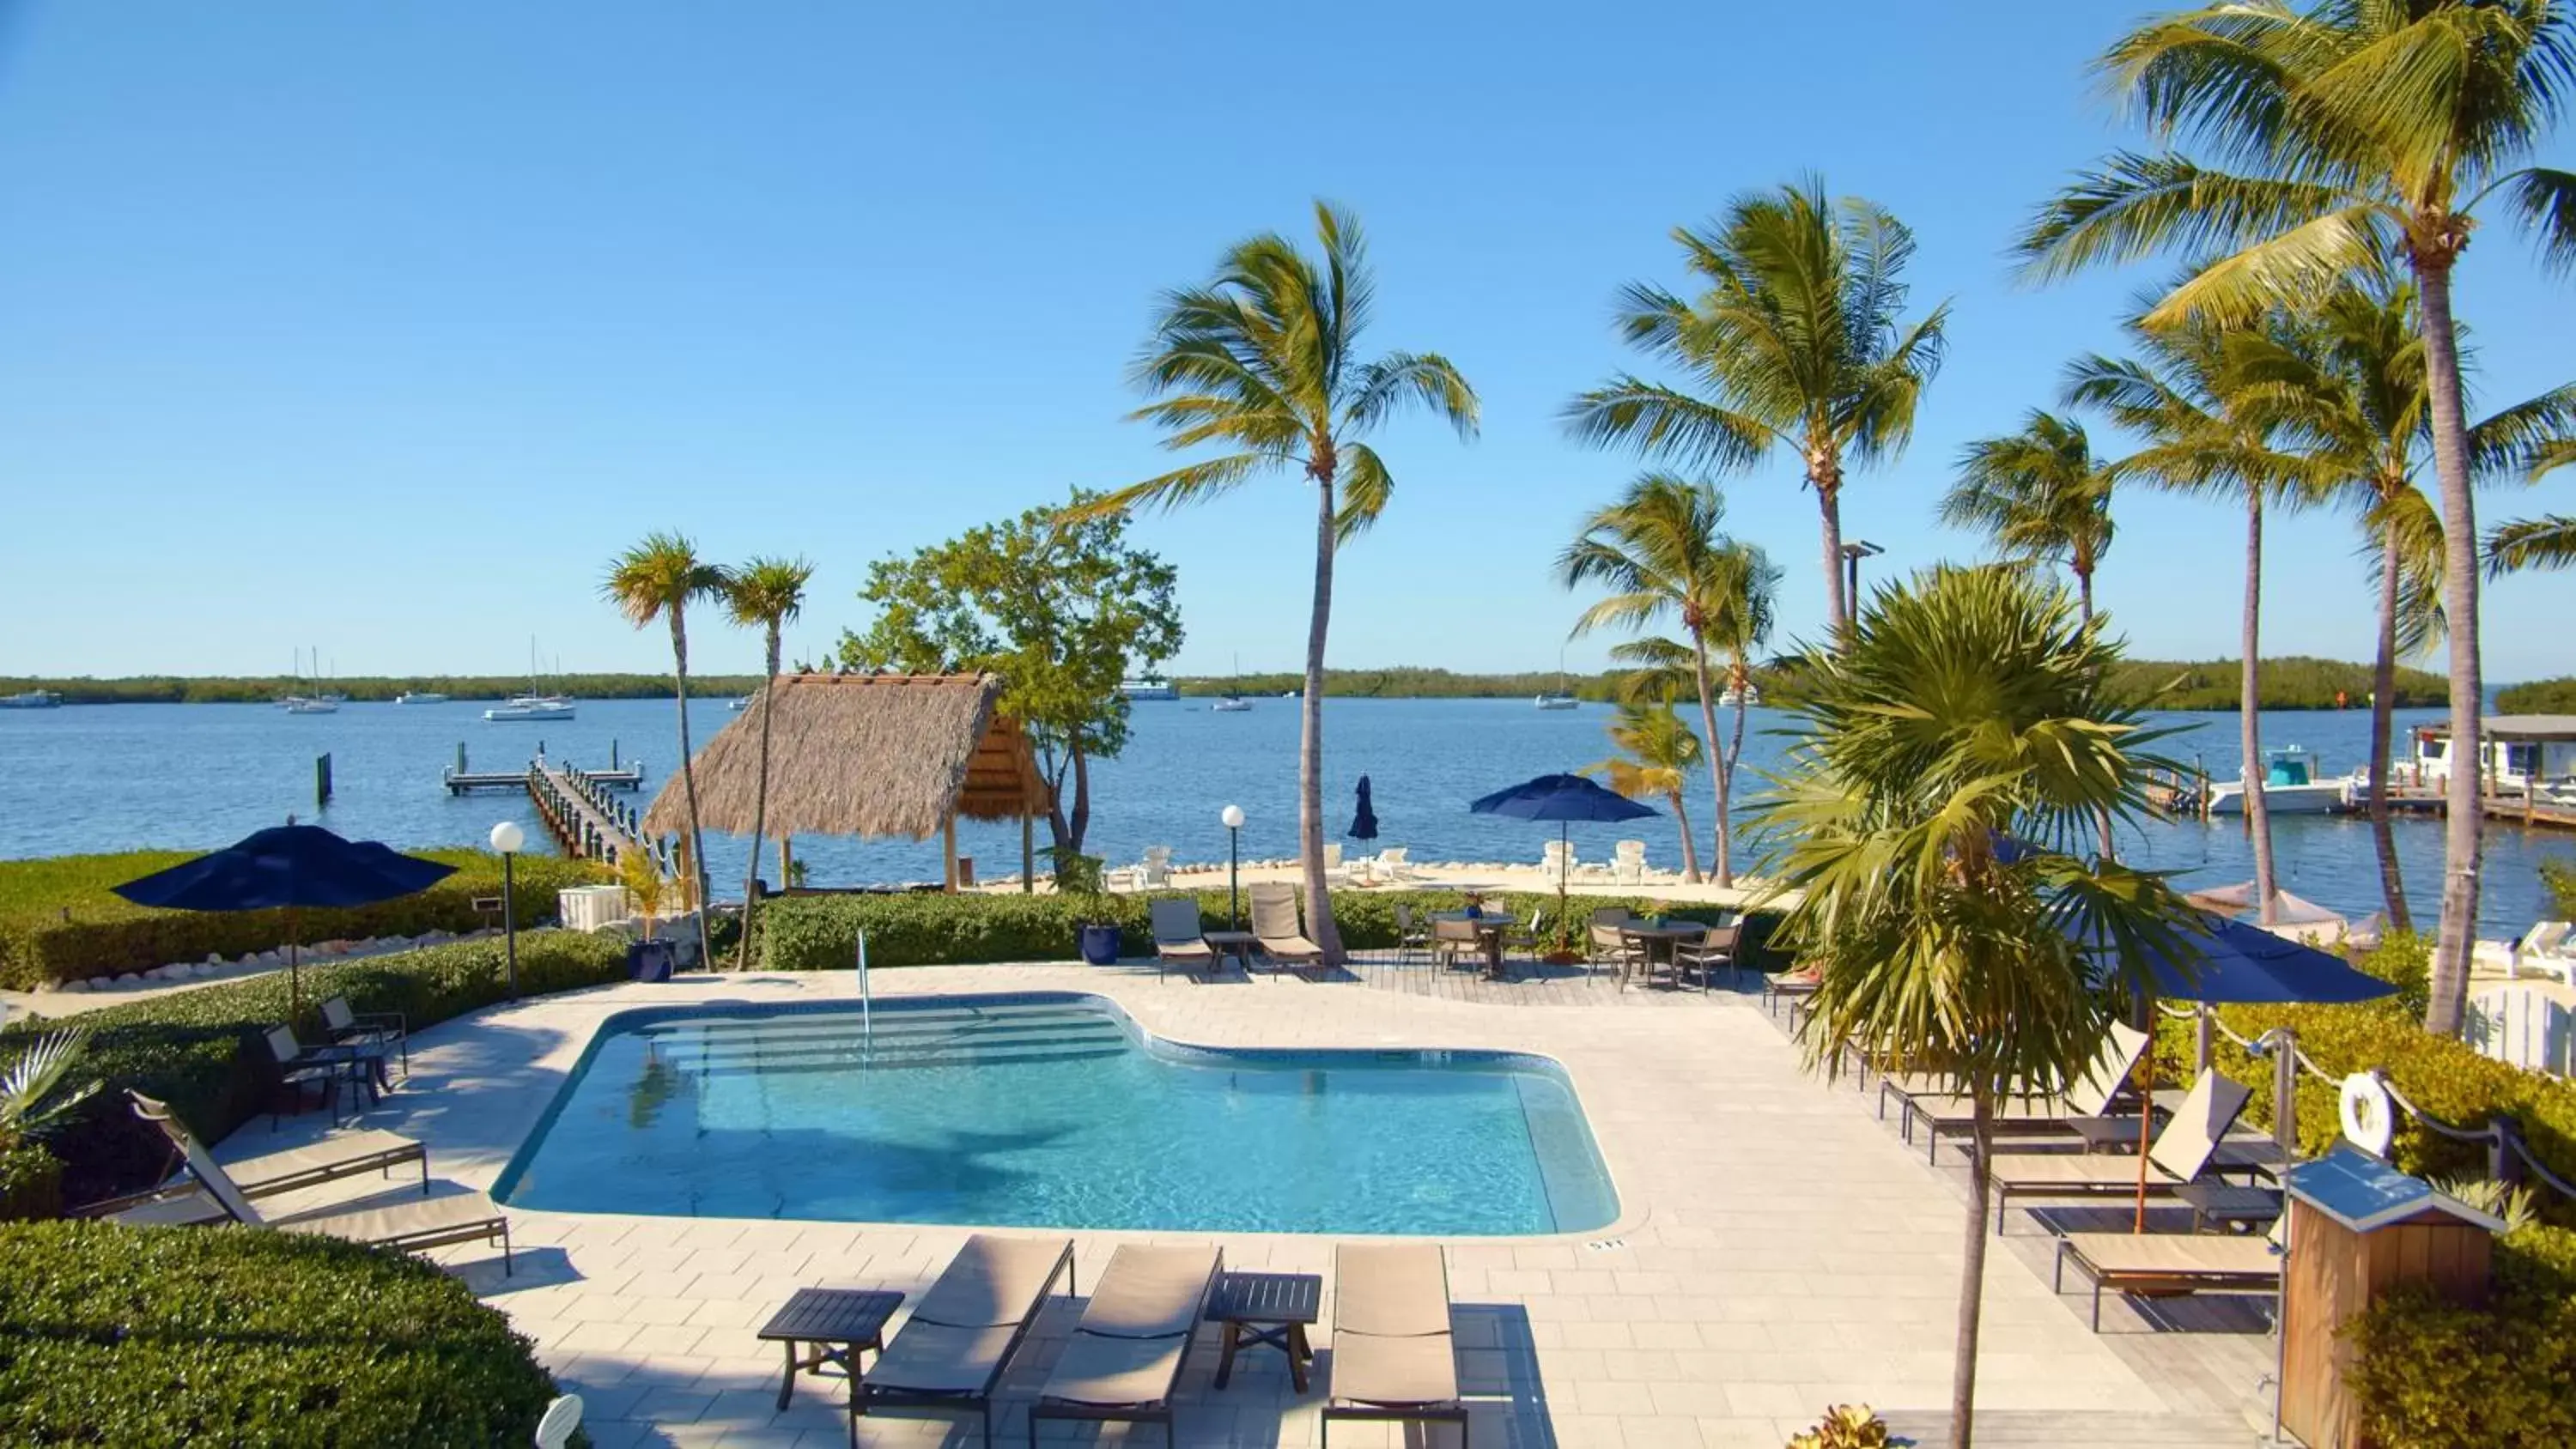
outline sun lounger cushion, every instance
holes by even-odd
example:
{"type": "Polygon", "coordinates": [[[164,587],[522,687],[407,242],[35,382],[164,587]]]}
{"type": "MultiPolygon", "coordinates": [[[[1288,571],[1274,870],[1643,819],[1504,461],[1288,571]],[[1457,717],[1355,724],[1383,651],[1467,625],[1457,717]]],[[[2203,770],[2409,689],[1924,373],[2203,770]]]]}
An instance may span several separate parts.
{"type": "Polygon", "coordinates": [[[1454,1405],[1458,1395],[1454,1339],[1451,1331],[1445,1261],[1438,1246],[1421,1244],[1346,1245],[1337,1250],[1331,1396],[1335,1402],[1384,1408],[1454,1405]]]}
{"type": "Polygon", "coordinates": [[[1454,1345],[1449,1335],[1409,1337],[1346,1336],[1337,1327],[1331,1386],[1335,1399],[1381,1406],[1445,1404],[1458,1398],[1454,1345]]]}
{"type": "Polygon", "coordinates": [[[1186,1336],[1131,1338],[1077,1334],[1067,1343],[1043,1391],[1045,1401],[1097,1407],[1158,1404],[1168,1396],[1190,1342],[1186,1336]]]}
{"type": "Polygon", "coordinates": [[[1070,1240],[1006,1237],[978,1233],[970,1237],[913,1311],[912,1321],[954,1327],[1016,1325],[1032,1315],[1059,1268],[1070,1240]]]}
{"type": "Polygon", "coordinates": [[[372,1209],[322,1211],[269,1220],[268,1225],[281,1231],[322,1235],[380,1244],[422,1237],[471,1232],[499,1220],[503,1214],[489,1198],[477,1193],[465,1193],[433,1198],[415,1198],[372,1209]]]}
{"type": "Polygon", "coordinates": [[[2065,1236],[2066,1248],[2099,1276],[2115,1279],[2239,1278],[2277,1276],[2283,1260],[2266,1236],[2148,1233],[2078,1233],[2065,1236]]]}
{"type": "Polygon", "coordinates": [[[1101,1277],[1077,1325],[1076,1334],[1135,1339],[1187,1335],[1198,1321],[1202,1302],[1221,1260],[1214,1246],[1146,1246],[1129,1243],[1118,1248],[1107,1271],[1101,1277]]]}
{"type": "Polygon", "coordinates": [[[908,1322],[870,1368],[867,1377],[870,1388],[914,1393],[970,1395],[982,1392],[996,1375],[1021,1335],[1017,1322],[976,1327],[959,1327],[923,1322],[916,1318],[908,1322]]]}

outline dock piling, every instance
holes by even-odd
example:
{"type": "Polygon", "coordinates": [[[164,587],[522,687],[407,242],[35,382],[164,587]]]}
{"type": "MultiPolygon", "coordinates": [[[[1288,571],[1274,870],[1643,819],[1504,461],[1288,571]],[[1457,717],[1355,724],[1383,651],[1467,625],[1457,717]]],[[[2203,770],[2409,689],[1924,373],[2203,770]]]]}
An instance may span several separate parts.
{"type": "Polygon", "coordinates": [[[333,794],[332,756],[327,752],[318,756],[315,763],[316,808],[327,806],[333,794]]]}

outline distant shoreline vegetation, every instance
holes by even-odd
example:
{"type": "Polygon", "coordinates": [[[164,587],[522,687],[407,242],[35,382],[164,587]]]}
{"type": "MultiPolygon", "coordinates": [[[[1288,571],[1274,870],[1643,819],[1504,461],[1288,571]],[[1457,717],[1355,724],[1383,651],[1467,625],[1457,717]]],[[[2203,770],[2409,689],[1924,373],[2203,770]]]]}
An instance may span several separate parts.
{"type": "MultiPolygon", "coordinates": [[[[60,694],[67,704],[168,703],[266,703],[300,690],[329,689],[356,701],[389,701],[408,691],[438,692],[460,701],[502,699],[527,689],[525,675],[368,677],[297,681],[283,677],[145,676],[106,679],[0,676],[0,696],[40,689],[60,694]]],[[[1425,667],[1327,670],[1326,695],[1359,698],[1526,698],[1563,689],[1582,699],[1599,702],[1613,699],[1620,672],[1562,675],[1552,670],[1480,674],[1425,667]]],[[[2231,659],[2198,662],[2126,661],[2118,667],[2121,690],[2158,710],[2231,711],[2237,707],[2237,664],[2231,659]]],[[[2368,707],[2372,673],[2366,664],[2296,656],[2263,661],[2262,708],[2325,709],[2368,707]]],[[[547,676],[540,684],[580,699],[668,698],[671,687],[668,675],[602,673],[547,676]]],[[[1171,676],[1183,697],[1214,698],[1236,691],[1255,696],[1282,696],[1298,688],[1302,677],[1292,671],[1228,676],[1171,676]]],[[[2505,709],[2576,708],[2576,678],[2515,686],[2501,696],[2505,709]]],[[[2448,701],[2445,680],[2424,670],[2398,670],[2397,707],[2438,707],[2448,701]]],[[[693,675],[692,686],[708,697],[742,696],[759,687],[757,675],[693,675]]],[[[1791,672],[1774,667],[1756,670],[1757,681],[1776,704],[1795,691],[1791,672]]]]}
{"type": "Polygon", "coordinates": [[[2497,697],[2497,712],[2505,714],[2576,714],[2576,675],[2521,683],[2500,691],[2497,697]]]}

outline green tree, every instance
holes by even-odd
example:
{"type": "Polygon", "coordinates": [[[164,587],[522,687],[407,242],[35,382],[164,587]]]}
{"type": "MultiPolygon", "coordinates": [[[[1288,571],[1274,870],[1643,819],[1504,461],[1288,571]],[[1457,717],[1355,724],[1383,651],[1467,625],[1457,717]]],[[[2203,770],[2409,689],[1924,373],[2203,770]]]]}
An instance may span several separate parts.
{"type": "Polygon", "coordinates": [[[1688,378],[1689,389],[1624,374],[1575,398],[1564,415],[1575,437],[1599,445],[1624,445],[1687,468],[1746,467],[1775,446],[1795,454],[1820,507],[1830,627],[1839,639],[1852,612],[1844,593],[1840,504],[1847,462],[1892,461],[1910,439],[1917,407],[1941,360],[1948,305],[1909,321],[1902,275],[1916,248],[1912,233],[1884,209],[1858,197],[1829,202],[1819,177],[1737,197],[1715,228],[1678,228],[1673,236],[1701,293],[1690,299],[1641,281],[1623,289],[1618,323],[1625,340],[1688,378]]]}
{"type": "Polygon", "coordinates": [[[660,620],[666,622],[671,635],[679,749],[689,828],[687,844],[690,896],[697,906],[700,959],[711,970],[714,962],[705,906],[709,898],[688,718],[688,651],[685,613],[690,601],[722,597],[729,578],[723,569],[700,560],[691,541],[676,532],[655,532],[614,559],[601,587],[602,595],[638,630],[660,620]]]}
{"type": "MultiPolygon", "coordinates": [[[[723,593],[728,615],[739,626],[760,628],[764,635],[764,695],[781,670],[783,625],[801,615],[805,590],[815,567],[805,559],[756,558],[730,573],[723,593]]],[[[758,902],[757,883],[770,778],[772,719],[764,697],[760,713],[759,777],[746,871],[744,920],[737,956],[737,970],[748,968],[758,902]]]]}
{"type": "Polygon", "coordinates": [[[1961,451],[1959,476],[1941,502],[1940,517],[1947,526],[1982,532],[2005,559],[2026,566],[2064,565],[2075,579],[2082,618],[2089,623],[2093,615],[2093,578],[2115,535],[2110,506],[2114,475],[2108,463],[2094,456],[2087,433],[2079,420],[2033,409],[2017,433],[1972,441],[1961,451]]]}
{"type": "MultiPolygon", "coordinates": [[[[2477,526],[2452,277],[2485,204],[2494,199],[2534,230],[2550,263],[2576,262],[2576,172],[2522,166],[2576,90],[2576,21],[2562,0],[2323,0],[2296,10],[2282,0],[2233,0],[2151,19],[2111,47],[2099,68],[2164,147],[2188,139],[2217,159],[2209,166],[2177,151],[2119,153],[2043,207],[2020,244],[2032,270],[2045,276],[2164,251],[2208,259],[2148,315],[2158,328],[2192,318],[2239,322],[2325,294],[2386,260],[2403,258],[2420,295],[2433,458],[2445,541],[2444,612],[2451,629],[2450,702],[2455,758],[2475,761],[2481,752],[2477,526]]],[[[2478,771],[2452,770],[2448,790],[2444,884],[2428,1028],[2456,1035],[2464,1019],[2483,845],[2478,771]]]]}
{"type": "Polygon", "coordinates": [[[1325,826],[1321,794],[1324,675],[1336,550],[1378,518],[1393,494],[1392,472],[1364,438],[1400,409],[1419,405],[1447,420],[1467,439],[1475,434],[1480,404],[1461,372],[1442,355],[1397,352],[1364,359],[1358,349],[1373,307],[1375,289],[1357,219],[1321,201],[1315,206],[1319,254],[1311,257],[1285,236],[1264,233],[1230,247],[1210,280],[1165,295],[1149,342],[1131,370],[1136,385],[1157,399],[1131,416],[1165,429],[1164,447],[1182,451],[1215,443],[1232,450],[1113,492],[1094,506],[1117,511],[1148,503],[1169,508],[1207,501],[1265,473],[1287,471],[1316,487],[1317,505],[1314,582],[1301,701],[1300,848],[1310,928],[1328,963],[1344,960],[1324,872],[1325,826]]]}
{"type": "Polygon", "coordinates": [[[958,538],[874,563],[860,597],[876,605],[880,613],[864,633],[843,633],[838,652],[846,668],[891,668],[912,673],[991,672],[1005,681],[1000,707],[1027,728],[1049,789],[1051,841],[1057,850],[1080,853],[1091,819],[1090,764],[1121,753],[1129,737],[1128,705],[1118,686],[1131,672],[1146,672],[1178,651],[1184,636],[1174,596],[1176,571],[1158,557],[1127,545],[1125,518],[1090,510],[1099,495],[1075,489],[1066,505],[1031,509],[1012,521],[973,528],[958,538]]]}
{"type": "Polygon", "coordinates": [[[1700,875],[1696,846],[1682,794],[1690,772],[1703,760],[1703,742],[1673,707],[1670,694],[1659,702],[1623,702],[1615,719],[1604,728],[1620,754],[1587,767],[1585,772],[1602,775],[1611,789],[1632,799],[1660,798],[1668,803],[1676,820],[1687,881],[1698,882],[1700,875]]]}
{"type": "Polygon", "coordinates": [[[1936,569],[1873,598],[1840,657],[1817,656],[1796,707],[1804,738],[1757,812],[1762,837],[1776,846],[1765,867],[1796,898],[1772,939],[1822,971],[1800,1044],[1811,1067],[1835,1073],[1853,1048],[1861,1060],[1935,1063],[1972,1102],[1974,1145],[1954,1365],[1952,1441],[1970,1446],[1996,1102],[2018,1092],[2055,1090],[2081,1071],[2107,1029],[2109,997],[2092,989],[2092,956],[2128,981],[2146,949],[2170,945],[2185,908],[2157,877],[2078,850],[2103,813],[2133,818],[2146,809],[2145,789],[2159,761],[2142,752],[2156,739],[2104,685],[2117,651],[2081,621],[2065,595],[2010,569],[1936,569]]]}

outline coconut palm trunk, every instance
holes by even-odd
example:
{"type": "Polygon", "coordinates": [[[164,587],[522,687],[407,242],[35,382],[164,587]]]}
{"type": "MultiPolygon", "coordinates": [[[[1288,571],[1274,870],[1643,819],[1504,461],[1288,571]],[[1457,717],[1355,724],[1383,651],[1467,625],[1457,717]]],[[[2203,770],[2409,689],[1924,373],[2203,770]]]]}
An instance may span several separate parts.
{"type": "Polygon", "coordinates": [[[737,953],[736,970],[748,970],[759,894],[759,873],[761,848],[765,832],[765,810],[770,778],[774,688],[781,667],[782,629],[774,620],[766,629],[765,648],[766,673],[759,702],[761,721],[758,763],[759,775],[745,879],[743,927],[737,953]]]}
{"type": "Polygon", "coordinates": [[[1301,865],[1307,896],[1307,925],[1327,965],[1339,966],[1345,960],[1331,905],[1324,865],[1325,828],[1322,805],[1322,718],[1326,654],[1338,523],[1334,482],[1335,460],[1330,438],[1319,439],[1312,467],[1318,498],[1317,550],[1301,712],[1299,825],[1301,865]]]}
{"type": "Polygon", "coordinates": [[[1971,1449],[1976,1375],[1981,1321],[1982,1287],[1987,1249],[1987,1221],[1990,1201],[1989,1170],[1993,1112],[1991,1092],[1980,1082],[1972,1092],[1972,1133],[1973,1153],[1954,1355],[1951,1449],[1971,1449]]]}
{"type": "Polygon", "coordinates": [[[1698,855],[1692,827],[1689,821],[1682,791],[1676,789],[1667,796],[1668,803],[1674,814],[1684,861],[1686,881],[1695,882],[1700,879],[1698,855]]]}
{"type": "Polygon", "coordinates": [[[2392,540],[2382,537],[2376,649],[2374,661],[2370,756],[2367,767],[2368,811],[2390,926],[2400,932],[2413,930],[2394,839],[2388,795],[2392,747],[2396,646],[2396,622],[2400,585],[2400,556],[2392,540]]]}
{"type": "MultiPolygon", "coordinates": [[[[1690,631],[1694,653],[1695,681],[1705,737],[1717,758],[1711,761],[1715,815],[1713,833],[1713,860],[1716,885],[1731,889],[1733,882],[1729,834],[1731,757],[1715,749],[1718,737],[1706,643],[1700,628],[1694,624],[1690,631]]],[[[1694,858],[1688,878],[1699,879],[1694,858]]],[[[1685,826],[1684,839],[1688,841],[1691,834],[1685,826]]]]}
{"type": "Polygon", "coordinates": [[[2479,561],[2457,340],[2451,306],[2451,253],[2429,257],[2419,248],[2414,265],[2423,317],[2433,450],[2444,529],[2445,578],[2443,588],[2448,644],[2451,749],[2446,795],[2446,850],[2438,932],[2432,964],[2426,1027],[2435,1034],[2457,1036],[2463,1023],[2478,912],[2482,846],[2482,689],[2479,622],[2479,561]]]}
{"type": "Polygon", "coordinates": [[[1843,540],[1839,511],[1840,464],[1829,455],[1820,453],[1812,457],[1808,477],[1818,496],[1829,612],[1829,626],[1837,651],[1847,646],[1856,602],[1848,597],[1842,552],[1843,540]]]}
{"type": "Polygon", "coordinates": [[[2268,928],[2277,922],[2277,883],[2264,778],[2259,717],[2260,692],[2259,637],[2263,528],[2262,489],[2249,483],[2246,491],[2248,512],[2245,585],[2241,635],[2240,726],[2244,763],[2242,805],[2252,844],[2260,924],[2268,928]]]}
{"type": "Polygon", "coordinates": [[[683,605],[675,601],[668,610],[675,664],[674,675],[678,722],[678,737],[685,796],[689,815],[691,889],[694,899],[701,963],[711,971],[715,965],[708,922],[708,878],[705,863],[698,792],[695,785],[688,711],[687,644],[683,605]]]}

